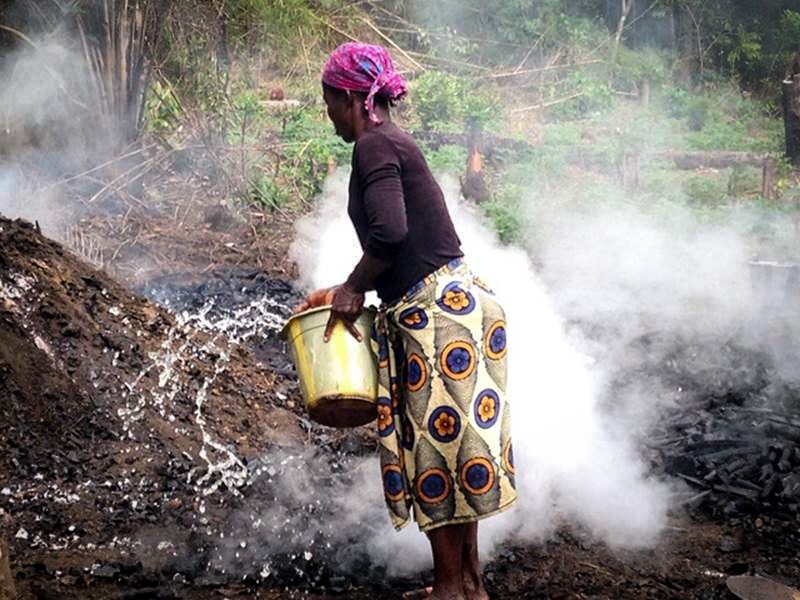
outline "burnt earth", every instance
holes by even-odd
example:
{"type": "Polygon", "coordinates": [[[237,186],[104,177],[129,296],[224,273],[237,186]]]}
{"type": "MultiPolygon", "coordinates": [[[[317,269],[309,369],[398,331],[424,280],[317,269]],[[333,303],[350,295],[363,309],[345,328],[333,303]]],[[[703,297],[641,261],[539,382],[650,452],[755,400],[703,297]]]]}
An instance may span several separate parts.
{"type": "MultiPolygon", "coordinates": [[[[358,530],[332,537],[336,523],[326,524],[326,498],[305,512],[274,483],[289,456],[318,467],[311,475],[340,474],[332,496],[350,493],[349,462],[375,448],[369,429],[343,433],[313,425],[303,415],[295,381],[276,330],[297,297],[291,286],[248,267],[222,267],[206,273],[163,276],[132,292],[40,235],[27,223],[0,218],[0,467],[0,540],[9,543],[16,590],[19,598],[177,598],[208,599],[221,597],[390,599],[430,581],[430,573],[401,580],[388,579],[358,548],[358,530]],[[344,571],[325,550],[306,558],[291,552],[274,552],[268,579],[260,575],[260,557],[233,546],[238,558],[221,567],[214,562],[220,532],[235,537],[248,524],[237,519],[249,509],[279,504],[302,527],[316,528],[320,548],[328,538],[352,544],[352,559],[344,571]],[[234,326],[224,320],[231,313],[240,317],[234,326]]],[[[785,385],[776,405],[776,378],[761,357],[745,356],[742,378],[733,386],[718,386],[710,395],[698,381],[694,398],[663,423],[653,455],[653,471],[681,476],[697,490],[687,494],[686,509],[677,509],[658,547],[642,552],[615,552],[567,524],[548,541],[529,546],[509,545],[485,567],[492,598],[703,598],[732,599],[724,581],[729,574],[758,573],[795,586],[800,579],[797,539],[797,491],[796,391],[785,385]],[[752,428],[754,413],[763,427],[752,428]]],[[[674,376],[689,387],[691,376],[676,370],[674,376]]],[[[272,530],[280,545],[286,531],[272,530]]]]}

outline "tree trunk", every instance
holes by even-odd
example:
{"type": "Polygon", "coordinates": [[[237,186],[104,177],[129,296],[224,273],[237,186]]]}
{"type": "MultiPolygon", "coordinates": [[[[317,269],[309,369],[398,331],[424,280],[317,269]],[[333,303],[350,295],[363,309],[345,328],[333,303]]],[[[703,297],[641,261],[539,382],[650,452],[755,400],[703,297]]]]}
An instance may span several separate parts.
{"type": "Polygon", "coordinates": [[[785,80],[782,85],[783,93],[783,109],[785,129],[786,147],[786,153],[793,165],[800,166],[800,74],[793,74],[790,79],[785,80]]]}
{"type": "Polygon", "coordinates": [[[95,3],[87,4],[78,15],[78,28],[86,61],[92,74],[91,88],[92,102],[96,105],[99,115],[106,119],[108,128],[115,131],[119,137],[119,145],[124,146],[137,139],[141,129],[150,70],[150,55],[156,45],[169,4],[168,0],[101,0],[95,3]]]}

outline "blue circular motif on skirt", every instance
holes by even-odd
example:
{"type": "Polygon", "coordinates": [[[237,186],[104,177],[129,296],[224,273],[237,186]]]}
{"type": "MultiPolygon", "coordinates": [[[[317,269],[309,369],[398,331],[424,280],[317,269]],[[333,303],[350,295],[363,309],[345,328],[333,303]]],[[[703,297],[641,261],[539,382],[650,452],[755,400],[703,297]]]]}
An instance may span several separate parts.
{"type": "Polygon", "coordinates": [[[463,348],[455,348],[447,355],[446,362],[451,372],[458,374],[465,372],[470,366],[472,358],[469,352],[463,348]]]}
{"type": "Polygon", "coordinates": [[[493,332],[490,341],[490,347],[493,353],[498,354],[504,350],[506,346],[506,332],[504,327],[497,327],[493,332]]]}
{"type": "Polygon", "coordinates": [[[483,429],[487,429],[493,426],[498,420],[500,413],[500,399],[498,394],[492,389],[485,389],[478,394],[474,402],[474,414],[477,425],[483,429]]]}
{"type": "Polygon", "coordinates": [[[488,329],[485,334],[484,341],[484,350],[487,357],[493,360],[499,360],[506,357],[507,345],[505,321],[499,320],[493,323],[488,329]]]}
{"type": "Polygon", "coordinates": [[[484,465],[480,464],[476,464],[467,469],[467,481],[470,487],[479,489],[485,486],[490,481],[490,470],[484,465]]]}
{"type": "Polygon", "coordinates": [[[442,406],[434,410],[430,416],[428,422],[428,429],[430,434],[437,442],[448,443],[456,440],[459,436],[461,428],[461,419],[454,408],[447,406],[442,406]]]}
{"type": "Polygon", "coordinates": [[[442,351],[440,357],[440,366],[442,371],[445,376],[456,381],[460,381],[469,378],[474,372],[476,365],[476,350],[471,343],[459,340],[449,343],[442,351]]]}
{"type": "Polygon", "coordinates": [[[388,498],[393,501],[396,501],[402,498],[404,489],[403,482],[403,476],[399,466],[391,465],[384,469],[383,477],[383,481],[385,493],[388,498]]]}
{"type": "Polygon", "coordinates": [[[494,487],[496,478],[495,472],[495,468],[489,459],[482,457],[476,457],[467,461],[461,468],[461,484],[466,491],[474,495],[482,495],[488,492],[494,487]]]}
{"type": "Polygon", "coordinates": [[[457,315],[464,315],[473,311],[476,305],[475,299],[471,293],[463,289],[461,281],[453,281],[444,288],[441,295],[437,301],[437,305],[446,312],[457,315]]]}
{"type": "Polygon", "coordinates": [[[426,312],[421,308],[417,307],[413,307],[403,311],[399,316],[398,320],[401,325],[409,329],[416,330],[424,329],[429,324],[429,319],[426,312]]]}
{"type": "Polygon", "coordinates": [[[408,364],[408,382],[413,386],[417,384],[420,380],[422,376],[422,368],[419,361],[414,360],[410,360],[408,364]]]}
{"type": "Polygon", "coordinates": [[[451,485],[449,475],[441,469],[435,468],[427,470],[420,474],[417,480],[416,488],[418,499],[423,502],[430,504],[436,504],[447,498],[451,492],[451,485]]]}
{"type": "Polygon", "coordinates": [[[428,377],[427,367],[422,357],[416,354],[412,354],[408,357],[407,364],[407,387],[410,392],[419,392],[426,385],[428,377]]]}

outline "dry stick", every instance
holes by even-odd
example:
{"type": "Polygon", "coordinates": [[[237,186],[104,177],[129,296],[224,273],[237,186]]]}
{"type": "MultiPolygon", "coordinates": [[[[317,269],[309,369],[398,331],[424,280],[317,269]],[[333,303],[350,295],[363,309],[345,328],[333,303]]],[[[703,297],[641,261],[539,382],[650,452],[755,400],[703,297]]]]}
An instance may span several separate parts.
{"type": "Polygon", "coordinates": [[[26,35],[18,30],[8,26],[0,24],[0,30],[4,30],[13,34],[20,38],[31,46],[36,50],[39,51],[39,47],[26,35]]]}
{"type": "MultiPolygon", "coordinates": [[[[395,14],[383,7],[377,5],[373,2],[368,2],[373,8],[382,12],[401,23],[411,28],[407,30],[395,29],[399,32],[422,34],[429,37],[450,38],[449,34],[426,30],[421,28],[400,16],[395,14]]],[[[528,47],[528,45],[509,42],[505,42],[489,38],[479,38],[462,35],[457,36],[463,40],[485,44],[490,44],[500,46],[523,49],[528,47]]]]}
{"type": "MultiPolygon", "coordinates": [[[[153,157],[143,162],[136,165],[130,169],[124,172],[110,182],[102,188],[89,199],[85,204],[91,204],[99,198],[103,194],[110,189],[117,190],[116,185],[132,173],[139,169],[152,165],[158,157],[153,157]]],[[[127,182],[129,183],[141,177],[145,173],[149,171],[149,168],[138,174],[133,178],[132,178],[127,182]]]]}
{"type": "Polygon", "coordinates": [[[369,19],[361,17],[361,20],[387,42],[399,52],[415,66],[422,71],[426,70],[424,66],[415,60],[402,48],[380,30],[369,19]]]}
{"type": "Polygon", "coordinates": [[[345,32],[338,28],[334,25],[311,12],[309,15],[316,19],[337,33],[355,42],[360,42],[360,40],[345,32]]]}
{"type": "Polygon", "coordinates": [[[437,61],[455,65],[465,66],[473,69],[485,71],[490,71],[492,70],[488,67],[454,59],[447,58],[440,56],[431,55],[412,51],[408,51],[408,54],[426,59],[435,62],[437,61]]]}
{"type": "Polygon", "coordinates": [[[48,190],[56,186],[66,184],[78,179],[89,175],[94,172],[104,168],[110,165],[157,147],[155,144],[150,146],[141,148],[105,162],[88,170],[62,180],[57,181],[35,191],[35,193],[40,193],[48,190]]]}
{"type": "Polygon", "coordinates": [[[511,110],[512,114],[535,110],[546,108],[555,105],[577,98],[584,96],[586,92],[580,92],[566,97],[536,105],[523,107],[511,110]]]}
{"type": "Polygon", "coordinates": [[[533,52],[540,44],[544,40],[546,35],[550,32],[551,26],[548,26],[545,30],[539,37],[536,41],[529,49],[525,56],[515,69],[516,72],[519,72],[528,60],[533,52]]]}
{"type": "Polygon", "coordinates": [[[523,70],[489,74],[483,77],[493,79],[497,79],[522,75],[538,73],[566,68],[585,66],[593,64],[603,63],[604,61],[600,59],[594,59],[592,60],[574,63],[567,63],[556,65],[551,65],[544,67],[523,70]]]}

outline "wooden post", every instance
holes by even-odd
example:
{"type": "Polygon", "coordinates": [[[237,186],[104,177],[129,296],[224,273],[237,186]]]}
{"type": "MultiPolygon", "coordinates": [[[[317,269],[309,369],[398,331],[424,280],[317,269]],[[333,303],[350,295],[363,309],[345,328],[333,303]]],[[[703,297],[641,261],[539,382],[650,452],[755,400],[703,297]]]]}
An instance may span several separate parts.
{"type": "Polygon", "coordinates": [[[488,201],[491,197],[483,175],[482,166],[481,145],[482,129],[477,122],[468,123],[467,134],[467,150],[468,154],[465,177],[461,182],[462,193],[465,198],[474,200],[479,203],[488,201]]]}
{"type": "Polygon", "coordinates": [[[10,559],[7,545],[4,539],[0,538],[0,600],[15,600],[17,597],[14,583],[10,568],[10,559]]]}
{"type": "Polygon", "coordinates": [[[793,165],[800,166],[800,74],[795,73],[782,82],[783,98],[783,108],[785,129],[786,145],[786,153],[793,165]]]}
{"type": "Polygon", "coordinates": [[[762,172],[763,173],[762,182],[762,197],[770,200],[775,199],[776,193],[775,181],[777,172],[776,161],[769,157],[764,160],[762,172]]]}
{"type": "Polygon", "coordinates": [[[639,90],[639,100],[641,105],[645,107],[649,107],[651,100],[651,80],[648,78],[644,78],[640,83],[639,90]]]}
{"type": "Polygon", "coordinates": [[[640,165],[639,152],[635,149],[629,148],[625,148],[623,152],[622,173],[623,190],[628,191],[636,191],[639,186],[640,165]]]}

